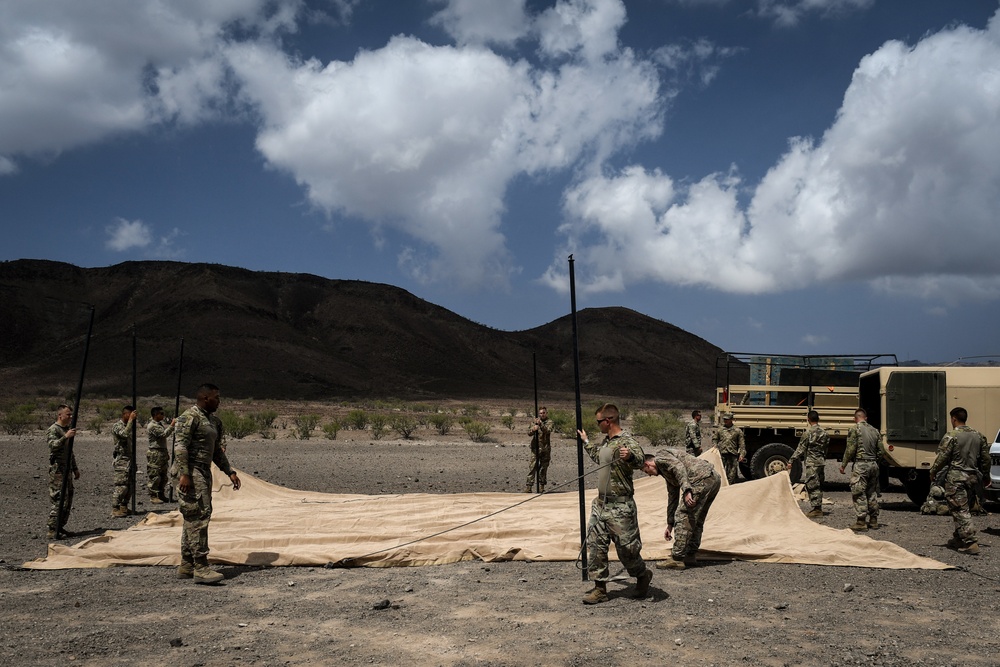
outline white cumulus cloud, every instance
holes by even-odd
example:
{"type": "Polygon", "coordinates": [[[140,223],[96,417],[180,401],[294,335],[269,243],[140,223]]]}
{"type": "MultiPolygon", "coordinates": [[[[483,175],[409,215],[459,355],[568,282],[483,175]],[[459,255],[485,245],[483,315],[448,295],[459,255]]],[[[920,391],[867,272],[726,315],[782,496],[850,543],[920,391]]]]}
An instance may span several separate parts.
{"type": "Polygon", "coordinates": [[[108,249],[118,252],[123,252],[134,249],[147,247],[153,242],[153,231],[151,226],[141,220],[130,221],[122,218],[117,218],[113,223],[105,228],[107,239],[105,244],[108,249]]]}

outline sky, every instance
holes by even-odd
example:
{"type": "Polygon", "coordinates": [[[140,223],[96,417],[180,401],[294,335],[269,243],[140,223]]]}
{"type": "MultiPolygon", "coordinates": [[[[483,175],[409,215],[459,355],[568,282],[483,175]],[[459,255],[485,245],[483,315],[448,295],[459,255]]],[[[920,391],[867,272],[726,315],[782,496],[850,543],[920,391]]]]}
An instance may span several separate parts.
{"type": "Polygon", "coordinates": [[[212,0],[1,0],[0,19],[0,260],[50,259],[93,268],[133,260],[201,262],[392,284],[479,323],[507,331],[538,327],[570,312],[569,255],[573,256],[577,308],[623,306],[678,326],[728,351],[782,354],[894,354],[931,363],[1000,352],[1000,15],[995,0],[212,0]]]}

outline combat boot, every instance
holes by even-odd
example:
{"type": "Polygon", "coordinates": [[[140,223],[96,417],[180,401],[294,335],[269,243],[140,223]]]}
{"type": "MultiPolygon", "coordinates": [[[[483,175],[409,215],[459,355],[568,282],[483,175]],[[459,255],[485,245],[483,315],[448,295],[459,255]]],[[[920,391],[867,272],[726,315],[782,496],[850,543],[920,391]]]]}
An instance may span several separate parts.
{"type": "Polygon", "coordinates": [[[679,560],[672,558],[671,558],[661,561],[656,564],[656,568],[662,570],[671,569],[682,570],[686,569],[686,565],[683,560],[679,560]]]}
{"type": "Polygon", "coordinates": [[[637,599],[645,598],[649,594],[650,583],[653,577],[652,571],[647,568],[637,579],[635,591],[633,597],[637,599]]]}
{"type": "Polygon", "coordinates": [[[979,547],[977,542],[971,542],[966,545],[958,548],[957,551],[961,553],[972,555],[978,555],[980,551],[979,547]]]}
{"type": "Polygon", "coordinates": [[[595,587],[584,596],[583,601],[584,604],[595,604],[607,602],[609,599],[606,588],[606,582],[600,581],[595,582],[595,587]]]}
{"type": "Polygon", "coordinates": [[[194,563],[190,561],[182,561],[177,570],[177,579],[189,579],[194,577],[194,563]]]}
{"type": "Polygon", "coordinates": [[[686,568],[696,566],[698,561],[695,555],[689,555],[684,557],[683,562],[686,568]]]}
{"type": "Polygon", "coordinates": [[[153,504],[162,504],[165,502],[158,496],[153,496],[151,497],[150,498],[150,503],[153,504]]]}
{"type": "Polygon", "coordinates": [[[870,517],[867,524],[870,529],[879,529],[880,526],[877,517],[870,517]]]}
{"type": "Polygon", "coordinates": [[[532,487],[529,485],[527,485],[524,490],[524,493],[532,493],[532,487]]]}
{"type": "Polygon", "coordinates": [[[57,531],[50,528],[47,532],[47,538],[50,539],[56,539],[57,537],[57,531]]]}
{"type": "Polygon", "coordinates": [[[864,532],[868,530],[868,524],[864,518],[858,518],[855,523],[848,527],[853,531],[858,532],[864,532]]]}
{"type": "Polygon", "coordinates": [[[128,511],[127,507],[123,506],[117,506],[113,508],[112,515],[113,518],[120,518],[128,516],[128,511]]]}
{"type": "Polygon", "coordinates": [[[823,516],[823,511],[819,508],[815,508],[804,514],[808,518],[818,518],[823,516]]]}
{"type": "Polygon", "coordinates": [[[193,579],[196,584],[214,584],[223,580],[225,576],[221,573],[216,571],[210,567],[206,559],[196,561],[193,567],[193,579]]]}
{"type": "Polygon", "coordinates": [[[539,485],[539,493],[542,494],[545,492],[545,485],[539,485]]]}

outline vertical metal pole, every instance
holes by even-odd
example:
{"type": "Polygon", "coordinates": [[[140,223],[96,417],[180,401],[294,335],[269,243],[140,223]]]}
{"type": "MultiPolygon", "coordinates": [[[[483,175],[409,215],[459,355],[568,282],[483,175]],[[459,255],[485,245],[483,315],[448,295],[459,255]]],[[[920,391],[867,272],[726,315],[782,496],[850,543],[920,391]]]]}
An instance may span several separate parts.
{"type": "Polygon", "coordinates": [[[132,421],[131,432],[131,460],[129,474],[131,489],[131,513],[136,513],[136,485],[137,469],[136,450],[138,406],[137,397],[137,340],[135,323],[132,328],[132,400],[133,412],[135,416],[132,421]]]}
{"type": "MultiPolygon", "coordinates": [[[[536,440],[537,448],[534,457],[535,466],[534,467],[536,489],[536,493],[540,493],[541,489],[539,472],[540,466],[539,456],[541,447],[540,440],[540,428],[536,433],[536,440]]],[[[539,412],[538,399],[537,364],[537,358],[536,353],[532,352],[533,364],[534,392],[534,415],[537,420],[539,412]]]]}
{"type": "MultiPolygon", "coordinates": [[[[574,260],[571,254],[568,259],[571,302],[575,397],[576,405],[576,428],[578,432],[583,426],[580,382],[578,332],[577,322],[574,260]]],[[[582,439],[577,434],[578,484],[580,528],[581,540],[581,559],[582,581],[588,581],[588,559],[586,547],[587,534],[586,521],[583,446],[582,439]]]]}
{"type": "MultiPolygon", "coordinates": [[[[182,336],[180,346],[180,355],[178,363],[178,371],[177,386],[175,404],[175,408],[173,418],[176,420],[179,415],[179,409],[181,388],[182,372],[184,352],[184,339],[182,336]]],[[[175,458],[176,428],[172,434],[171,453],[170,461],[172,468],[175,458]]],[[[168,485],[170,486],[169,496],[170,502],[174,502],[174,488],[172,483],[168,485]]]]}
{"type": "MultiPolygon", "coordinates": [[[[83,385],[94,321],[95,307],[90,305],[90,315],[88,329],[85,341],[84,353],[75,396],[73,412],[70,428],[71,430],[76,428],[83,389],[83,385]]],[[[57,523],[56,527],[57,535],[62,528],[65,512],[65,502],[68,490],[69,476],[73,473],[70,469],[70,464],[73,459],[73,450],[74,438],[69,438],[66,443],[64,455],[60,500],[57,515],[57,523]]]]}

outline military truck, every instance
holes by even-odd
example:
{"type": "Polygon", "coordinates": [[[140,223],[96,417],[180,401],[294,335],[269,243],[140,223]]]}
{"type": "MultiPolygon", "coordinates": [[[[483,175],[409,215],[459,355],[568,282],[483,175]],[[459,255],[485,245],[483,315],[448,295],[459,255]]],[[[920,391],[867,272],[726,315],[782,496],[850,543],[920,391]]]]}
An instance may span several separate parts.
{"type": "Polygon", "coordinates": [[[888,456],[888,474],[901,481],[909,498],[920,506],[926,498],[931,484],[929,473],[940,440],[951,429],[949,411],[958,405],[969,412],[968,425],[990,438],[1000,430],[1000,367],[943,366],[939,367],[884,367],[862,374],[859,383],[859,402],[868,413],[868,422],[883,434],[888,456]]]}
{"type": "MultiPolygon", "coordinates": [[[[847,430],[854,424],[853,417],[859,402],[859,380],[862,374],[884,366],[896,366],[898,362],[893,354],[835,355],[774,355],[728,352],[718,357],[716,365],[716,384],[717,390],[715,414],[717,425],[721,425],[721,414],[733,412],[735,425],[744,431],[748,457],[740,467],[745,478],[752,479],[761,478],[785,470],[789,459],[807,425],[806,415],[813,408],[820,413],[822,425],[830,435],[829,458],[840,458],[846,445],[847,430]]],[[[795,481],[801,477],[800,461],[790,473],[795,481]]]]}

